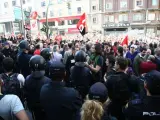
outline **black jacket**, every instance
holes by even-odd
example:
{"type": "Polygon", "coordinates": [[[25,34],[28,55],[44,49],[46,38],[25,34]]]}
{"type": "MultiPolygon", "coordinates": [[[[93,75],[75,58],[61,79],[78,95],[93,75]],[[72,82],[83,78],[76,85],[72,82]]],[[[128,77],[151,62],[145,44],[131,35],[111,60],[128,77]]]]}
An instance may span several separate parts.
{"type": "Polygon", "coordinates": [[[18,66],[20,69],[21,74],[26,78],[29,74],[30,76],[31,71],[29,65],[30,58],[33,56],[27,54],[23,52],[18,56],[18,66]]]}
{"type": "Polygon", "coordinates": [[[27,76],[24,87],[26,99],[27,99],[28,106],[29,108],[35,110],[33,109],[39,107],[40,101],[40,92],[41,88],[43,85],[48,83],[52,81],[47,77],[45,77],[43,73],[36,71],[38,72],[33,72],[31,75],[27,76]]]}
{"type": "Polygon", "coordinates": [[[136,99],[129,102],[126,106],[124,111],[125,115],[127,118],[127,120],[160,120],[160,106],[159,102],[160,100],[160,96],[156,97],[158,96],[147,96],[149,97],[145,97],[144,99],[136,99]]]}
{"type": "Polygon", "coordinates": [[[72,67],[71,70],[70,80],[72,83],[73,87],[75,87],[79,92],[82,96],[82,98],[86,98],[85,97],[88,93],[89,89],[93,82],[93,81],[90,69],[87,69],[89,68],[82,66],[78,66],[76,65],[72,67]]]}
{"type": "Polygon", "coordinates": [[[79,117],[79,112],[82,105],[81,98],[80,100],[78,92],[75,89],[71,88],[66,88],[62,82],[57,82],[53,81],[55,82],[50,82],[50,83],[45,85],[42,87],[40,96],[41,104],[42,105],[44,109],[48,119],[45,120],[77,120],[79,117]]]}

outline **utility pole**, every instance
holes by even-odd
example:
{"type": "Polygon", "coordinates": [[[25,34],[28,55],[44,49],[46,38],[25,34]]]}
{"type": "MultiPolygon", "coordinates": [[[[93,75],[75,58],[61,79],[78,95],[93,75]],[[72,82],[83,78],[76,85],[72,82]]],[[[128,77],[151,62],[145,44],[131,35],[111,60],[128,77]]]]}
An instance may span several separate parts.
{"type": "Polygon", "coordinates": [[[49,10],[50,2],[48,2],[46,14],[46,35],[48,40],[49,38],[49,31],[48,18],[48,14],[49,10]]]}
{"type": "Polygon", "coordinates": [[[26,33],[24,27],[25,23],[23,11],[23,1],[21,0],[20,1],[21,12],[22,18],[22,31],[24,35],[24,38],[26,38],[26,33]]]}

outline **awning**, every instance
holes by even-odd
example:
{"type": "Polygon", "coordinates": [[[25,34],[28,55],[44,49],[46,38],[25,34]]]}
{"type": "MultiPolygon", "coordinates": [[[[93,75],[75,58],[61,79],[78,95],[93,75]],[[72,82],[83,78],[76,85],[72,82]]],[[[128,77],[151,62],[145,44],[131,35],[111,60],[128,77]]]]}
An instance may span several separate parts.
{"type": "MultiPolygon", "coordinates": [[[[48,18],[48,22],[59,21],[67,20],[80,19],[81,16],[66,16],[68,17],[64,17],[54,18],[48,18]]],[[[40,19],[40,22],[46,22],[46,19],[40,19]]]]}

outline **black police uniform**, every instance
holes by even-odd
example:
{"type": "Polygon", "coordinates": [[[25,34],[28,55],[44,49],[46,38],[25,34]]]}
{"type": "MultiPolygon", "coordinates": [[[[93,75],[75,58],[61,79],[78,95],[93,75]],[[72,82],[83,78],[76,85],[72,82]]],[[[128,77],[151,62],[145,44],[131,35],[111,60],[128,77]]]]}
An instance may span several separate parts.
{"type": "Polygon", "coordinates": [[[21,74],[26,78],[31,72],[29,65],[30,58],[32,57],[32,56],[23,52],[19,55],[18,60],[18,65],[20,69],[21,74]]]}
{"type": "Polygon", "coordinates": [[[37,120],[42,120],[46,119],[44,118],[45,116],[43,112],[41,111],[42,109],[40,105],[40,93],[41,87],[45,84],[49,83],[51,80],[47,77],[43,76],[45,75],[43,74],[39,71],[35,71],[37,72],[33,72],[31,75],[27,76],[24,87],[26,99],[27,99],[27,104],[30,110],[33,111],[34,111],[34,112],[36,119],[38,115],[40,117],[38,117],[39,119],[37,120]]]}
{"type": "Polygon", "coordinates": [[[83,100],[85,97],[88,93],[89,89],[93,82],[92,74],[91,73],[90,69],[84,66],[80,66],[76,65],[72,67],[71,70],[70,80],[74,88],[75,87],[77,89],[82,96],[83,100]]]}
{"type": "Polygon", "coordinates": [[[136,99],[131,101],[127,104],[125,110],[124,108],[124,113],[127,119],[128,120],[160,120],[160,103],[159,105],[160,100],[160,96],[148,96],[143,99],[136,99]]]}
{"type": "Polygon", "coordinates": [[[41,90],[40,101],[41,99],[41,104],[43,107],[47,116],[47,119],[45,120],[77,120],[77,118],[79,118],[80,109],[82,105],[81,98],[80,100],[78,92],[75,89],[71,88],[69,88],[65,87],[63,83],[58,81],[53,81],[48,84],[44,85],[41,90]]]}

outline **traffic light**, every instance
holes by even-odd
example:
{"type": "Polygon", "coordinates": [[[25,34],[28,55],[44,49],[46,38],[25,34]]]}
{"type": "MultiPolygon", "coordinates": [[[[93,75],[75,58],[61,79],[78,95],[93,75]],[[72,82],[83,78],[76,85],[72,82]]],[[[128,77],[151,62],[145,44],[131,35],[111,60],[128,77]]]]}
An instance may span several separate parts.
{"type": "Polygon", "coordinates": [[[42,26],[41,31],[45,32],[46,33],[47,32],[47,28],[44,24],[43,27],[42,26]]]}

